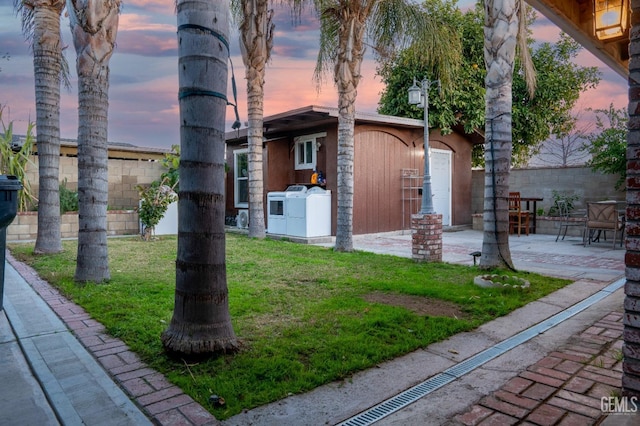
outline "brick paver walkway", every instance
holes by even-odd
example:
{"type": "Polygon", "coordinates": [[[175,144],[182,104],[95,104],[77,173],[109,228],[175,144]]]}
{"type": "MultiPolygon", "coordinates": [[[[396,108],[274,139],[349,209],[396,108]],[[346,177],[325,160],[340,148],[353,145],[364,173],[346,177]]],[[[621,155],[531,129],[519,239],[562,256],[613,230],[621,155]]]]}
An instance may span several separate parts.
{"type": "MultiPolygon", "coordinates": [[[[515,249],[511,249],[512,256],[523,262],[534,262],[552,265],[567,265],[595,267],[614,270],[617,269],[623,272],[625,267],[624,259],[613,259],[600,256],[582,256],[564,255],[556,253],[529,253],[515,249]]],[[[447,251],[458,254],[469,254],[470,249],[466,246],[447,244],[447,251]]]]}
{"type": "Polygon", "coordinates": [[[467,426],[511,425],[520,424],[582,426],[598,424],[604,417],[601,408],[601,398],[619,395],[622,372],[622,313],[612,312],[579,335],[572,338],[570,342],[564,349],[553,352],[506,383],[502,388],[491,395],[484,397],[467,412],[456,416],[455,422],[467,426]]]}
{"type": "Polygon", "coordinates": [[[102,365],[105,369],[155,424],[162,425],[216,425],[220,424],[210,413],[179,388],[168,381],[163,375],[147,366],[120,340],[106,334],[103,325],[93,319],[80,307],[67,299],[45,281],[40,278],[32,268],[14,259],[11,255],[7,253],[7,260],[66,324],[87,349],[102,365]]]}

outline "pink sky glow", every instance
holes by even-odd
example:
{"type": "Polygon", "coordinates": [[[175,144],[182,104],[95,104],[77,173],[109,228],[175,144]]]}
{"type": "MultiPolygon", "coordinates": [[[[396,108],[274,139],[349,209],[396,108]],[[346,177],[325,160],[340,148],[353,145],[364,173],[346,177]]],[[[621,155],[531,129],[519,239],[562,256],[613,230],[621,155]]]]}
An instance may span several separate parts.
{"type": "MultiPolygon", "coordinates": [[[[143,146],[166,148],[179,143],[176,20],[173,2],[134,0],[125,2],[121,15],[117,40],[117,49],[110,62],[109,121],[109,140],[143,146]]],[[[276,14],[276,31],[272,56],[266,75],[264,113],[270,115],[312,104],[327,106],[337,106],[337,95],[330,76],[326,76],[325,83],[317,93],[313,76],[318,46],[317,22],[310,12],[304,14],[300,23],[294,29],[288,10],[276,14]]],[[[0,0],[0,56],[9,52],[9,60],[0,60],[0,105],[4,106],[3,122],[14,121],[14,133],[23,134],[28,122],[35,120],[33,65],[29,48],[21,33],[20,20],[13,11],[13,0],[0,0]]],[[[603,74],[599,87],[583,94],[579,104],[584,107],[607,108],[612,103],[617,108],[627,107],[627,81],[607,68],[585,50],[577,60],[582,65],[597,65],[603,74]]],[[[67,18],[63,18],[62,32],[71,73],[72,86],[70,90],[62,89],[61,106],[61,137],[75,139],[77,132],[77,101],[75,67],[75,53],[71,40],[67,18]]],[[[375,112],[383,85],[375,74],[376,63],[368,58],[362,66],[363,77],[359,86],[356,110],[364,112],[375,112]]],[[[246,84],[243,64],[239,54],[236,32],[231,35],[231,52],[238,89],[238,103],[241,122],[246,122],[246,84]]],[[[557,39],[558,29],[547,21],[540,18],[533,29],[535,40],[552,42],[557,39]]],[[[228,131],[235,117],[231,106],[227,111],[228,131]]],[[[459,7],[469,6],[474,0],[459,1],[459,7]]],[[[227,96],[232,100],[230,85],[227,96]]]]}

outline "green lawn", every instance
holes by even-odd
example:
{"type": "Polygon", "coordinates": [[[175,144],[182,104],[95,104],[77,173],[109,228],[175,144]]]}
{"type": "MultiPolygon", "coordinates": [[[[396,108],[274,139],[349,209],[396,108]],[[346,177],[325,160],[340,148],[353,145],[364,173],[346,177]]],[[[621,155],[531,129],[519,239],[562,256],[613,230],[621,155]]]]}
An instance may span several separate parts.
{"type": "Polygon", "coordinates": [[[33,245],[8,244],[16,258],[29,264],[44,278],[106,326],[109,333],[121,339],[147,363],[161,372],[221,420],[241,411],[283,398],[292,393],[302,393],[327,382],[347,378],[354,373],[494,319],[566,285],[569,281],[525,273],[516,274],[532,282],[526,290],[478,288],[472,279],[481,272],[475,267],[444,264],[416,263],[409,259],[360,252],[340,253],[325,248],[271,240],[253,240],[241,235],[229,234],[227,238],[227,266],[230,307],[234,328],[243,346],[240,353],[193,364],[171,360],[163,352],[159,336],[170,320],[173,307],[175,273],[176,239],[167,237],[149,243],[136,238],[109,239],[111,280],[108,284],[79,286],[72,281],[75,269],[76,241],[63,241],[64,252],[57,255],[33,257],[33,245]],[[462,314],[449,317],[418,313],[405,307],[369,301],[374,294],[379,301],[381,296],[408,295],[414,305],[427,302],[457,307],[462,314]],[[214,409],[207,399],[212,393],[225,397],[226,406],[214,409]]]}

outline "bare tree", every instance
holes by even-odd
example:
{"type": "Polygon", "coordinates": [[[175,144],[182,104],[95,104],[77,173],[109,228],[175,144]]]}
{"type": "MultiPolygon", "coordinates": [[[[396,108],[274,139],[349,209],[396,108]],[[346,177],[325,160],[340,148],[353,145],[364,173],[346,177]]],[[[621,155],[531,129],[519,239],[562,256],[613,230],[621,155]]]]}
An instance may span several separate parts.
{"type": "Polygon", "coordinates": [[[584,120],[582,112],[578,112],[573,116],[571,121],[567,125],[566,130],[553,136],[539,146],[534,155],[528,163],[529,166],[536,166],[540,165],[565,167],[585,164],[590,157],[589,153],[586,149],[589,144],[589,137],[594,127],[593,122],[584,120]]]}

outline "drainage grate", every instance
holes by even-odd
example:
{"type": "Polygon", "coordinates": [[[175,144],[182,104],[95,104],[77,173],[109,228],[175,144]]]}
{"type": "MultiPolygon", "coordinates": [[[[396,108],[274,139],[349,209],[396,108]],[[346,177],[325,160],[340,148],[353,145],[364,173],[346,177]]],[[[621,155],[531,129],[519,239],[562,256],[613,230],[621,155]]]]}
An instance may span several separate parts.
{"type": "Polygon", "coordinates": [[[467,359],[444,371],[444,373],[453,375],[457,378],[459,378],[475,369],[479,366],[489,361],[502,354],[504,351],[497,350],[495,346],[493,346],[467,359]]]}
{"type": "Polygon", "coordinates": [[[339,424],[339,426],[368,426],[420,399],[430,393],[468,373],[487,362],[559,324],[608,296],[623,286],[626,279],[621,278],[594,294],[580,302],[537,324],[485,350],[415,386],[339,424]]]}
{"type": "Polygon", "coordinates": [[[426,395],[455,380],[456,377],[444,373],[440,373],[432,378],[413,387],[353,417],[340,424],[342,426],[361,426],[370,425],[379,420],[411,404],[426,395]]]}

